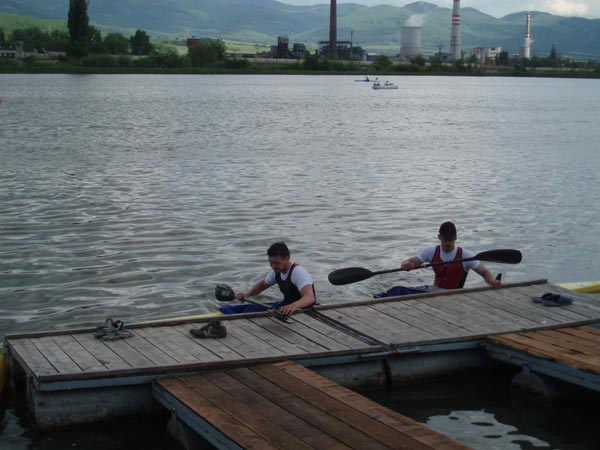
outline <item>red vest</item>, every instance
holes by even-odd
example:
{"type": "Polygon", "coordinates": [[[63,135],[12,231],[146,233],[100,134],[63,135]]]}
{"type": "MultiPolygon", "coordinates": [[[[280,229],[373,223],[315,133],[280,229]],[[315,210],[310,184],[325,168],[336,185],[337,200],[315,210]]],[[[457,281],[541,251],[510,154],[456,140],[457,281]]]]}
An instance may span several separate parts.
{"type": "MultiPolygon", "coordinates": [[[[435,274],[435,279],[434,284],[438,287],[446,289],[457,289],[463,287],[468,273],[464,269],[462,263],[452,263],[448,264],[433,265],[433,269],[435,274]]],[[[441,246],[437,245],[432,262],[433,263],[438,263],[443,262],[440,256],[441,246]]],[[[462,248],[458,247],[454,261],[462,260],[462,248]]]]}

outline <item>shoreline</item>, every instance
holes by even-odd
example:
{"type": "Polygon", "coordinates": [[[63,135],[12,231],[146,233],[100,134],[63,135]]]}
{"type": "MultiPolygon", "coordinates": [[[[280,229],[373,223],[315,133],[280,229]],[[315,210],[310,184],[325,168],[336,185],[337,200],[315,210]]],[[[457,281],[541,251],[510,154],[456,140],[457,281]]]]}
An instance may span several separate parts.
{"type": "Polygon", "coordinates": [[[417,70],[384,70],[380,69],[353,71],[319,70],[309,70],[279,66],[250,65],[244,68],[204,67],[93,67],[66,65],[37,65],[33,66],[0,66],[0,74],[108,74],[126,75],[130,74],[165,75],[343,75],[363,77],[367,75],[376,74],[380,76],[419,76],[482,77],[512,77],[547,78],[600,79],[600,71],[562,70],[550,70],[530,69],[526,71],[518,71],[506,68],[491,71],[487,70],[471,71],[470,72],[417,70]]]}

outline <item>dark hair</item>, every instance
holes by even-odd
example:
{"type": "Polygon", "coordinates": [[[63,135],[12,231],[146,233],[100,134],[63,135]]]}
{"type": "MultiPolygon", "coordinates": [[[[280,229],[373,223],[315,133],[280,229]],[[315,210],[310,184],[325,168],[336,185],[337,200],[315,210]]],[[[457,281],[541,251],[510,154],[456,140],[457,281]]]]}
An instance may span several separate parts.
{"type": "Polygon", "coordinates": [[[268,250],[267,253],[268,256],[273,257],[278,256],[282,258],[290,257],[290,252],[287,246],[284,242],[276,242],[271,245],[268,250]]]}
{"type": "Polygon", "coordinates": [[[447,241],[454,240],[456,240],[457,236],[456,228],[454,224],[451,222],[447,221],[442,224],[439,229],[439,233],[442,238],[443,239],[447,241]]]}

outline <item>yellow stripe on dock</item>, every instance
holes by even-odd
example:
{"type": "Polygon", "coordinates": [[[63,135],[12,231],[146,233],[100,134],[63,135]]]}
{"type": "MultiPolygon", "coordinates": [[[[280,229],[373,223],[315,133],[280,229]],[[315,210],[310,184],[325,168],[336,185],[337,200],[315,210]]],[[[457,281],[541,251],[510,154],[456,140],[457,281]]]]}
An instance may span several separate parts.
{"type": "Polygon", "coordinates": [[[437,450],[467,450],[467,447],[408,418],[386,408],[291,361],[233,369],[196,376],[155,380],[153,395],[168,408],[175,408],[177,417],[217,448],[251,448],[296,450],[329,449],[349,450],[354,449],[385,450],[391,449],[437,450]]]}

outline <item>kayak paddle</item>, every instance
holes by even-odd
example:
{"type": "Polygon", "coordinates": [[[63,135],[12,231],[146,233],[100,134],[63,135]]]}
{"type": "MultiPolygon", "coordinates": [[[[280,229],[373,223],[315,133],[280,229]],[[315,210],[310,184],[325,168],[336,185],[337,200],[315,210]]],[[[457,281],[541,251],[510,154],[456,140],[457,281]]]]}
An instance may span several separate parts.
{"type": "MultiPolygon", "coordinates": [[[[424,263],[418,268],[424,268],[437,265],[448,264],[478,260],[488,262],[511,264],[518,264],[522,259],[521,251],[509,249],[499,249],[481,252],[472,257],[449,262],[428,263],[424,263]]],[[[385,270],[373,272],[365,268],[357,267],[351,267],[334,270],[328,276],[330,283],[334,285],[343,285],[358,282],[369,278],[376,275],[401,271],[406,270],[401,268],[385,270]]]]}

